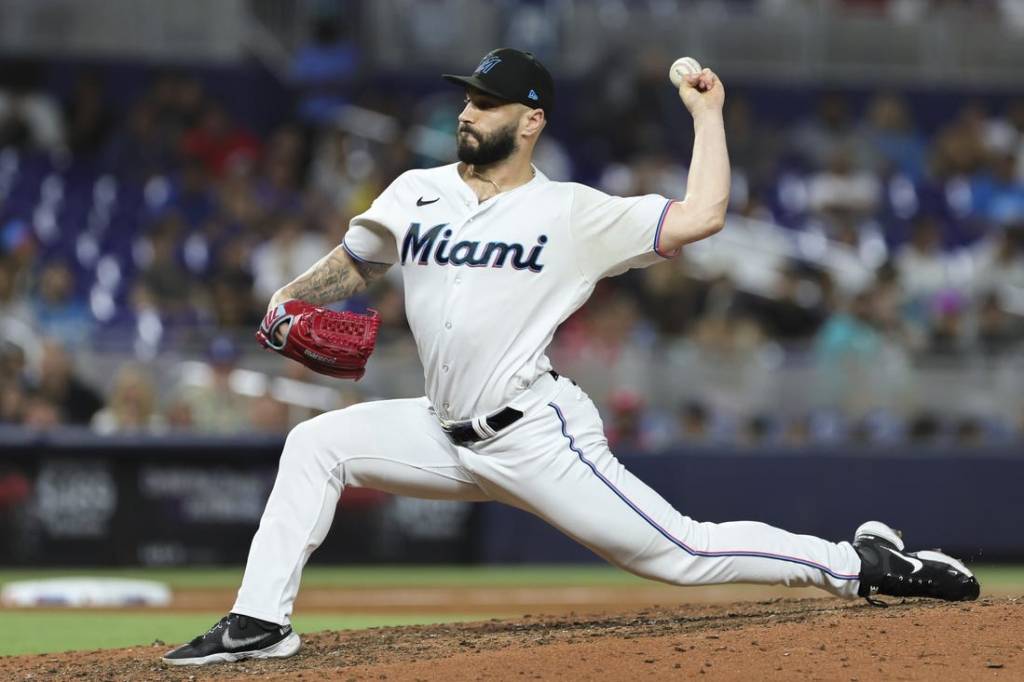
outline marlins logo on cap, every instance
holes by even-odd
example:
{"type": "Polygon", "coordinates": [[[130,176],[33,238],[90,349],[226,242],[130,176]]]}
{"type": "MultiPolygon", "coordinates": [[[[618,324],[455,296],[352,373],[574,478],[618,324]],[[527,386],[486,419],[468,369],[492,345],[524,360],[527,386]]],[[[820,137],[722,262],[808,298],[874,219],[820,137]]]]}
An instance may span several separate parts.
{"type": "Polygon", "coordinates": [[[485,55],[471,76],[443,75],[445,80],[474,88],[503,100],[523,104],[529,107],[543,109],[547,115],[552,111],[554,102],[554,82],[549,72],[531,53],[509,48],[500,48],[485,55]]]}
{"type": "Polygon", "coordinates": [[[486,74],[496,65],[502,61],[500,57],[492,55],[488,55],[483,58],[475,71],[478,74],[486,74]]]}

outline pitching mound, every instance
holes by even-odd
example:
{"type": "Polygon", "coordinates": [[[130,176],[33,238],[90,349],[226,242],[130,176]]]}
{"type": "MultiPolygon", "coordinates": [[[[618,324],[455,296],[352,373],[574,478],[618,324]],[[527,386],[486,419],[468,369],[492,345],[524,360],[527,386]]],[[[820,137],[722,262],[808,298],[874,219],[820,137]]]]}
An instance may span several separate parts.
{"type": "Polygon", "coordinates": [[[962,605],[916,601],[879,609],[864,604],[822,599],[785,600],[647,610],[623,615],[525,617],[515,620],[305,634],[301,654],[289,660],[181,669],[161,664],[157,657],[169,647],[163,644],[127,649],[0,658],[0,680],[166,680],[245,679],[364,680],[667,679],[671,678],[792,680],[797,679],[846,680],[1021,679],[1024,674],[1024,599],[1000,597],[962,605]]]}

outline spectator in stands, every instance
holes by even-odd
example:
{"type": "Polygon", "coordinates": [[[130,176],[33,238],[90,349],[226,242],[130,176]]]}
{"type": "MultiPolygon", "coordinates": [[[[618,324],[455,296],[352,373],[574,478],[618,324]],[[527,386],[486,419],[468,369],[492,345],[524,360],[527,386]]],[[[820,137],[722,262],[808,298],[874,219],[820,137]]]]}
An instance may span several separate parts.
{"type": "Polygon", "coordinates": [[[952,286],[947,260],[942,250],[941,234],[935,221],[929,217],[922,217],[915,224],[910,242],[902,248],[896,258],[896,267],[906,300],[913,303],[928,299],[941,290],[952,286]]]}
{"type": "Polygon", "coordinates": [[[178,259],[178,248],[184,228],[179,213],[168,213],[154,226],[151,236],[145,241],[148,246],[148,261],[140,269],[140,281],[153,297],[156,305],[165,320],[180,320],[187,317],[187,309],[192,299],[193,280],[184,269],[178,259]]]}
{"type": "Polygon", "coordinates": [[[16,382],[0,382],[0,425],[15,425],[23,422],[27,399],[27,395],[23,387],[16,382]]]}
{"type": "Polygon", "coordinates": [[[301,208],[301,185],[303,180],[302,171],[306,154],[305,143],[300,129],[295,126],[283,126],[274,131],[267,144],[260,167],[261,172],[255,183],[255,190],[258,202],[265,213],[272,215],[287,212],[298,212],[301,208]]]}
{"type": "Polygon", "coordinates": [[[340,212],[345,212],[349,207],[349,198],[353,192],[353,184],[356,179],[352,175],[352,169],[361,175],[369,173],[374,163],[373,159],[366,149],[356,149],[357,145],[341,130],[327,129],[321,131],[313,147],[309,176],[309,186],[318,198],[340,212]],[[362,162],[358,164],[349,162],[356,151],[362,162]]]}
{"type": "MultiPolygon", "coordinates": [[[[359,24],[351,16],[342,16],[342,11],[336,3],[315,3],[317,13],[312,26],[312,41],[297,50],[290,68],[289,79],[291,84],[298,92],[297,112],[303,121],[315,125],[326,125],[333,121],[340,107],[348,103],[350,89],[359,74],[360,56],[357,46],[346,33],[359,24]]],[[[348,3],[345,12],[359,11],[354,3],[348,3]]]]}
{"type": "Polygon", "coordinates": [[[250,173],[241,170],[220,179],[216,186],[218,195],[217,202],[220,209],[220,218],[233,226],[237,226],[243,230],[257,228],[266,217],[260,204],[250,173]]]}
{"type": "Polygon", "coordinates": [[[942,424],[938,416],[929,411],[923,411],[911,417],[907,431],[907,435],[910,442],[917,445],[933,445],[938,443],[942,435],[942,424]]]}
{"type": "Polygon", "coordinates": [[[86,304],[75,295],[75,277],[68,265],[60,261],[53,261],[45,266],[39,276],[37,294],[32,305],[32,315],[41,333],[69,344],[81,342],[90,338],[94,325],[94,320],[86,304]]]}
{"type": "Polygon", "coordinates": [[[955,425],[953,439],[956,446],[962,448],[974,448],[985,444],[986,436],[984,428],[981,420],[973,416],[967,415],[959,418],[955,425]]]}
{"type": "Polygon", "coordinates": [[[875,171],[885,175],[899,172],[915,180],[922,177],[925,171],[927,148],[926,140],[917,129],[905,100],[894,92],[884,92],[874,96],[869,104],[863,134],[868,143],[872,157],[871,162],[875,171]]]}
{"type": "Polygon", "coordinates": [[[626,294],[608,286],[594,297],[600,299],[600,304],[596,306],[589,306],[577,316],[564,332],[559,333],[559,351],[581,362],[595,362],[609,364],[617,362],[625,349],[639,321],[639,315],[635,305],[626,294]]]}
{"type": "Polygon", "coordinates": [[[83,75],[76,81],[71,98],[65,106],[64,114],[67,125],[68,148],[75,157],[88,157],[101,152],[113,123],[113,118],[104,101],[102,81],[98,73],[92,72],[83,75]]]}
{"type": "Polygon", "coordinates": [[[876,360],[883,344],[883,340],[875,325],[872,296],[871,292],[862,292],[854,297],[847,310],[840,310],[831,315],[820,330],[815,341],[820,363],[824,367],[846,367],[851,363],[858,365],[865,365],[876,360]]]}
{"type": "Polygon", "coordinates": [[[153,431],[160,428],[161,423],[156,412],[156,393],[154,385],[148,373],[142,366],[135,364],[125,364],[118,370],[106,406],[95,414],[91,421],[91,428],[99,434],[125,433],[153,431]]]}
{"type": "Polygon", "coordinates": [[[193,228],[204,224],[214,219],[218,207],[215,193],[213,189],[211,180],[204,165],[199,161],[192,159],[183,162],[175,187],[176,191],[173,201],[176,210],[180,215],[184,223],[193,228]]]}
{"type": "Polygon", "coordinates": [[[683,404],[678,412],[679,439],[686,443],[700,444],[710,440],[711,432],[710,416],[707,407],[700,402],[691,400],[683,404]]]}
{"type": "Polygon", "coordinates": [[[56,151],[63,149],[65,145],[64,121],[57,100],[41,88],[42,78],[40,64],[27,60],[7,59],[0,63],[0,148],[8,147],[22,149],[56,151]]]}
{"type": "Polygon", "coordinates": [[[1014,348],[1024,340],[1024,324],[1020,317],[1010,315],[1003,307],[1000,296],[997,292],[990,292],[982,297],[977,315],[977,345],[985,355],[998,355],[1014,348]]]}
{"type": "Polygon", "coordinates": [[[959,355],[967,351],[968,335],[966,328],[965,315],[967,299],[955,290],[945,290],[935,295],[931,301],[932,311],[929,340],[926,350],[932,355],[950,357],[959,355]]]}
{"type": "Polygon", "coordinates": [[[251,432],[273,434],[286,434],[291,427],[287,405],[268,394],[264,394],[251,401],[248,417],[251,432]]]}
{"type": "Polygon", "coordinates": [[[743,420],[742,427],[738,436],[737,444],[741,446],[753,447],[765,445],[771,441],[773,424],[770,416],[763,413],[759,413],[748,416],[743,420]]]}
{"type": "Polygon", "coordinates": [[[198,124],[208,102],[204,89],[199,80],[184,73],[167,72],[161,75],[144,98],[152,105],[159,137],[166,146],[177,150],[183,136],[198,124]]]}
{"type": "Polygon", "coordinates": [[[195,428],[195,422],[192,415],[192,410],[188,402],[181,397],[176,397],[167,404],[163,412],[163,416],[162,420],[169,429],[179,431],[187,431],[195,428]]]}
{"type": "Polygon", "coordinates": [[[108,140],[102,155],[104,166],[123,177],[145,179],[164,173],[176,163],[179,150],[162,136],[158,123],[156,108],[148,100],[139,100],[129,112],[126,123],[114,126],[112,135],[108,140]]]}
{"type": "Polygon", "coordinates": [[[989,234],[973,246],[974,293],[983,295],[992,292],[1000,292],[1008,296],[1024,296],[1024,221],[989,234]]]}
{"type": "Polygon", "coordinates": [[[1007,109],[1006,119],[1016,133],[1017,170],[1016,175],[1018,182],[1024,183],[1024,97],[1018,97],[1010,103],[1007,109]]]}
{"type": "Polygon", "coordinates": [[[607,422],[606,433],[610,447],[615,451],[624,452],[640,452],[650,448],[651,442],[644,423],[645,403],[639,393],[626,389],[618,389],[609,397],[609,418],[607,422]]]}
{"type": "Polygon", "coordinates": [[[249,427],[249,401],[231,388],[230,379],[239,358],[239,349],[227,336],[219,336],[210,343],[207,354],[210,373],[199,383],[180,387],[180,395],[176,398],[186,404],[195,430],[205,433],[222,434],[242,433],[249,427]]]}
{"type": "Polygon", "coordinates": [[[25,355],[21,347],[9,341],[0,341],[0,424],[14,424],[21,423],[26,405],[26,394],[24,385],[25,363],[25,355]]]}
{"type": "Polygon", "coordinates": [[[1017,180],[1017,159],[1016,150],[1005,150],[994,154],[986,170],[976,176],[971,184],[972,200],[972,212],[987,221],[992,225],[999,225],[1024,222],[1024,185],[1017,180]]]}
{"type": "Polygon", "coordinates": [[[781,438],[783,444],[790,447],[804,447],[811,441],[811,418],[807,415],[800,415],[786,421],[781,438]]]}
{"type": "Polygon", "coordinates": [[[38,366],[29,376],[29,384],[32,394],[26,413],[41,421],[47,421],[49,412],[46,406],[52,406],[60,422],[75,425],[87,425],[98,410],[104,405],[98,393],[75,373],[72,358],[63,343],[56,339],[46,339],[40,345],[41,352],[38,366]]]}
{"type": "Polygon", "coordinates": [[[33,310],[23,292],[19,290],[19,286],[16,265],[13,259],[0,255],[0,318],[6,321],[17,320],[26,325],[32,325],[34,321],[33,310]]]}
{"type": "Polygon", "coordinates": [[[827,159],[825,168],[811,175],[808,182],[809,206],[813,212],[835,224],[848,222],[855,226],[872,215],[879,202],[881,188],[877,176],[868,170],[856,168],[854,164],[854,149],[836,146],[831,155],[827,159]]]}
{"type": "Polygon", "coordinates": [[[775,338],[788,341],[809,338],[820,327],[826,314],[824,297],[816,273],[795,263],[790,263],[783,266],[777,275],[773,291],[766,297],[748,297],[749,307],[762,326],[775,338]]]}
{"type": "Polygon", "coordinates": [[[771,180],[780,151],[777,136],[758,123],[748,99],[741,96],[731,96],[729,104],[725,107],[724,114],[730,160],[734,177],[734,191],[737,175],[741,176],[754,194],[766,188],[771,180]]]}
{"type": "Polygon", "coordinates": [[[705,288],[703,284],[687,274],[687,265],[684,258],[675,262],[661,263],[643,270],[632,272],[624,276],[624,281],[631,281],[641,309],[646,319],[652,321],[656,330],[661,334],[671,337],[683,334],[692,323],[700,309],[705,288]]]}
{"type": "Polygon", "coordinates": [[[255,292],[258,298],[268,300],[283,282],[288,282],[301,274],[329,251],[331,247],[321,235],[308,229],[300,216],[293,214],[281,214],[271,220],[271,238],[254,250],[252,258],[252,270],[255,280],[255,292]]]}
{"type": "Polygon", "coordinates": [[[845,164],[854,172],[859,172],[867,166],[865,155],[867,149],[863,134],[858,128],[851,114],[847,98],[840,93],[834,92],[825,95],[819,100],[815,114],[797,125],[789,134],[789,144],[792,149],[809,170],[824,169],[841,153],[846,157],[845,164]]]}
{"type": "Polygon", "coordinates": [[[27,428],[39,430],[48,430],[66,423],[62,418],[60,409],[54,402],[39,394],[30,394],[26,397],[24,409],[21,418],[21,424],[27,428]]]}
{"type": "Polygon", "coordinates": [[[221,328],[253,327],[262,317],[266,308],[267,298],[255,295],[254,278],[250,269],[251,264],[250,247],[248,241],[237,239],[225,239],[215,255],[215,265],[209,282],[210,304],[213,317],[221,328]]]}
{"type": "Polygon", "coordinates": [[[182,142],[182,151],[186,157],[199,160],[214,177],[223,177],[229,170],[252,166],[260,156],[261,148],[259,140],[243,126],[230,118],[223,106],[215,102],[210,102],[206,106],[198,124],[184,135],[182,142]]]}
{"type": "Polygon", "coordinates": [[[936,164],[941,176],[949,178],[968,178],[984,168],[989,154],[985,144],[985,130],[987,118],[985,107],[979,101],[971,101],[963,107],[956,118],[939,132],[933,143],[936,164]]]}

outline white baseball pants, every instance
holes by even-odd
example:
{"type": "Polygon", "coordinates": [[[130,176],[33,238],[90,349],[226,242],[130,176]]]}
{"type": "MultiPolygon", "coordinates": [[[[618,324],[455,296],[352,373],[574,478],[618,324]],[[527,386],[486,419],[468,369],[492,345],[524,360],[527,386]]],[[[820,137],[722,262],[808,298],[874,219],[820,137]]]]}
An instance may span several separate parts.
{"type": "Polygon", "coordinates": [[[453,445],[432,413],[426,398],[368,402],[318,416],[295,427],[287,438],[274,487],[253,542],[233,612],[282,624],[289,622],[305,562],[327,535],[341,493],[346,485],[366,487],[400,495],[437,499],[503,502],[536,514],[611,563],[641,576],[683,586],[740,582],[820,587],[840,597],[856,597],[860,560],[850,542],[833,543],[812,536],[792,534],[758,522],[701,523],[684,516],[621,465],[608,448],[599,413],[588,396],[570,380],[545,375],[511,404],[525,416],[491,439],[465,446],[453,445]]]}

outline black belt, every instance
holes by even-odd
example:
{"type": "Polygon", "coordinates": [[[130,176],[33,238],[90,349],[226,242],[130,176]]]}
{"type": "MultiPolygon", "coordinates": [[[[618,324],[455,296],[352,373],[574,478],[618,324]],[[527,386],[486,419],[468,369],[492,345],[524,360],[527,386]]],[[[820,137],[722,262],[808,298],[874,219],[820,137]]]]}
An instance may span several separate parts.
{"type": "MultiPolygon", "coordinates": [[[[441,426],[454,443],[458,445],[476,442],[483,440],[485,436],[480,435],[474,427],[471,421],[463,421],[441,426]]],[[[523,417],[524,412],[510,407],[506,407],[495,414],[489,416],[484,420],[490,429],[497,432],[511,425],[523,417]]],[[[556,381],[560,375],[551,369],[550,374],[556,381]]]]}

